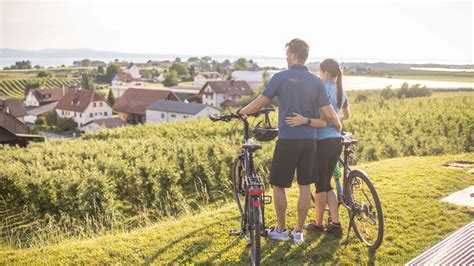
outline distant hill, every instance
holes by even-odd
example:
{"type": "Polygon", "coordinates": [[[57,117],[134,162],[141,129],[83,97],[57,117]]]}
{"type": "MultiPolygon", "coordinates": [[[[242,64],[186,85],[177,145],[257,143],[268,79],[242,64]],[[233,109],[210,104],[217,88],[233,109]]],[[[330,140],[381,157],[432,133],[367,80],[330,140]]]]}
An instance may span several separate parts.
{"type": "Polygon", "coordinates": [[[88,49],[49,49],[33,50],[29,50],[11,49],[8,48],[4,49],[0,49],[0,54],[2,58],[30,58],[45,57],[68,58],[98,58],[121,57],[150,57],[171,56],[169,55],[150,54],[130,53],[126,53],[110,51],[104,51],[88,49]]]}

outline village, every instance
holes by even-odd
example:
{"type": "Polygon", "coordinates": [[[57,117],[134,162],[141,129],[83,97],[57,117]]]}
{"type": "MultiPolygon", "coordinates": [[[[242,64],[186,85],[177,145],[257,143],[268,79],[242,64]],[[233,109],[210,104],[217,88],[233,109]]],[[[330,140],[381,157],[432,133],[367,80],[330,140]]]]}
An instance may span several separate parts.
{"type": "MultiPolygon", "coordinates": [[[[149,61],[145,63],[117,62],[112,63],[119,69],[105,89],[99,90],[85,88],[79,84],[50,87],[45,86],[27,89],[24,101],[0,95],[0,108],[2,116],[2,142],[20,141],[25,138],[34,138],[40,135],[48,138],[64,136],[64,132],[72,132],[72,138],[86,132],[95,132],[102,129],[112,129],[129,125],[166,123],[186,119],[195,119],[213,114],[219,114],[231,108],[238,108],[242,100],[250,98],[276,71],[253,68],[242,70],[234,68],[232,64],[224,64],[223,71],[196,71],[203,69],[199,66],[200,60],[191,58],[188,62],[179,64],[188,68],[188,80],[183,83],[175,71],[171,71],[173,63],[169,61],[149,61]],[[49,125],[55,125],[54,133],[44,129],[49,125]],[[173,75],[176,80],[170,84],[165,80],[173,75]],[[161,74],[156,69],[162,70],[161,74]]],[[[107,64],[101,61],[82,60],[72,62],[75,68],[87,67],[104,72],[107,64]]]]}

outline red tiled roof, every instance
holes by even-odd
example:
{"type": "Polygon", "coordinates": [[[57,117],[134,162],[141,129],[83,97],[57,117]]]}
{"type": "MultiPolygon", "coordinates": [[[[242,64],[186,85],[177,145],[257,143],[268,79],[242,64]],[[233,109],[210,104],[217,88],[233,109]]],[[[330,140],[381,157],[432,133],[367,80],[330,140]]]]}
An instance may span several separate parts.
{"type": "Polygon", "coordinates": [[[34,89],[31,91],[33,95],[40,104],[41,105],[48,103],[54,102],[58,101],[70,91],[70,89],[54,88],[49,88],[45,89],[34,89]]]}
{"type": "Polygon", "coordinates": [[[84,112],[91,102],[104,101],[108,105],[107,101],[100,95],[91,90],[70,90],[65,96],[61,98],[56,107],[56,109],[78,112],[84,112]]]}
{"type": "Polygon", "coordinates": [[[120,81],[125,82],[131,82],[137,80],[133,78],[130,73],[122,72],[123,73],[119,73],[114,77],[116,78],[120,81]]]}
{"type": "Polygon", "coordinates": [[[231,96],[235,96],[252,95],[253,93],[252,89],[246,81],[240,81],[242,80],[237,81],[231,80],[224,80],[222,81],[207,81],[201,89],[200,94],[202,94],[203,93],[205,88],[209,85],[214,92],[217,93],[222,93],[231,96]]]}
{"type": "Polygon", "coordinates": [[[179,98],[172,92],[168,90],[141,89],[139,88],[128,88],[125,92],[115,103],[113,107],[114,111],[124,113],[144,115],[146,114],[146,107],[151,104],[159,100],[164,100],[179,101],[179,98]]]}

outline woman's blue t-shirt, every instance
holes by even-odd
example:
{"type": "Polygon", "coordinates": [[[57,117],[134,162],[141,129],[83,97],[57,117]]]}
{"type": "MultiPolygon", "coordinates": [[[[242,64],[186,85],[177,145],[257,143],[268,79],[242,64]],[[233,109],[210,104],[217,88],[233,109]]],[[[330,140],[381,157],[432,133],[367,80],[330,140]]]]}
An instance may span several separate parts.
{"type": "MultiPolygon", "coordinates": [[[[319,140],[331,138],[336,138],[341,137],[341,135],[339,131],[332,125],[328,125],[327,127],[323,128],[318,128],[317,133],[317,139],[319,140]]],[[[341,109],[337,104],[337,95],[336,84],[333,82],[326,82],[325,85],[328,95],[329,100],[333,107],[336,113],[339,114],[341,109]]],[[[344,91],[344,96],[342,108],[347,108],[349,104],[347,96],[345,92],[344,91]]]]}

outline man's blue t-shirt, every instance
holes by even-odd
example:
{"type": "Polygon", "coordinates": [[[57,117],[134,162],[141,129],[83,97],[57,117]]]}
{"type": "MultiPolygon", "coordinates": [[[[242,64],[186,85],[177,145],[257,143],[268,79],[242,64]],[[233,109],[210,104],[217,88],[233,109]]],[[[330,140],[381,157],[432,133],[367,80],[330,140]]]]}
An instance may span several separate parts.
{"type": "Polygon", "coordinates": [[[319,108],[326,106],[330,104],[324,84],[322,80],[310,72],[306,66],[298,64],[292,66],[287,70],[281,71],[273,76],[263,91],[262,95],[270,99],[278,97],[279,103],[278,107],[279,111],[278,128],[279,132],[278,135],[279,139],[317,139],[317,129],[308,125],[303,125],[291,127],[285,123],[285,117],[293,117],[293,111],[309,118],[319,118],[319,108]]]}
{"type": "MultiPolygon", "coordinates": [[[[317,139],[319,140],[331,138],[337,138],[341,137],[341,135],[339,131],[332,125],[328,125],[327,127],[323,128],[318,128],[317,139]]],[[[326,88],[328,95],[328,97],[336,113],[339,114],[341,108],[338,105],[336,85],[334,82],[326,82],[326,88]]],[[[348,102],[348,98],[345,92],[344,92],[342,109],[343,108],[347,108],[349,104],[348,102]]]]}

